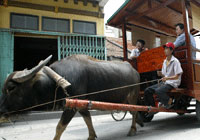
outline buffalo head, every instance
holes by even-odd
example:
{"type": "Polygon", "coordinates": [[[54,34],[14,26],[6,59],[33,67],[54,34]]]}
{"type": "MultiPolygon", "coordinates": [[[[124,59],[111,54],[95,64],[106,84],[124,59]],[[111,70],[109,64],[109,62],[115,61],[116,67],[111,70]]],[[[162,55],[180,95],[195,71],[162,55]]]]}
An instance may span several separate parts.
{"type": "Polygon", "coordinates": [[[40,94],[39,90],[44,90],[42,89],[41,89],[44,84],[49,82],[49,77],[40,70],[50,61],[50,60],[52,56],[50,56],[43,61],[42,61],[36,66],[33,68],[29,70],[25,69],[26,70],[14,72],[9,75],[5,81],[4,86],[3,84],[2,94],[0,97],[0,116],[1,116],[6,113],[15,111],[29,107],[34,105],[38,103],[38,98],[42,98],[42,96],[38,97],[37,98],[37,94],[40,94]],[[40,84],[42,83],[43,85],[40,84]]]}

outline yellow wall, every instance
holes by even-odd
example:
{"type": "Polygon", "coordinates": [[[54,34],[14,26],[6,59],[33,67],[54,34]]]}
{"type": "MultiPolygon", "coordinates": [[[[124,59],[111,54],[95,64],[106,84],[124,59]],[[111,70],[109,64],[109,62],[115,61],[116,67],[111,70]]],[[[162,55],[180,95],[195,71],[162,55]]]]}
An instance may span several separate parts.
{"type": "Polygon", "coordinates": [[[146,43],[145,47],[150,49],[153,48],[158,47],[160,46],[156,46],[156,37],[160,37],[161,43],[161,45],[166,44],[168,42],[173,42],[176,40],[174,39],[176,38],[167,36],[159,34],[158,34],[154,32],[147,30],[136,27],[132,27],[132,41],[133,45],[135,45],[137,40],[139,39],[143,39],[146,43]]]}
{"type": "Polygon", "coordinates": [[[148,49],[156,47],[155,45],[155,41],[156,33],[146,30],[136,27],[132,27],[132,40],[133,44],[136,44],[136,41],[139,39],[143,39],[146,43],[145,47],[150,48],[148,49]]]}
{"type": "Polygon", "coordinates": [[[161,41],[161,45],[165,44],[169,42],[174,42],[176,38],[174,37],[167,36],[163,35],[160,35],[161,41]]]}
{"type": "Polygon", "coordinates": [[[68,3],[65,3],[64,0],[56,0],[58,1],[50,0],[13,0],[11,1],[16,1],[29,3],[36,4],[45,5],[52,6],[56,6],[64,8],[70,8],[74,9],[85,10],[90,11],[97,12],[99,11],[99,7],[98,5],[95,7],[93,7],[92,3],[89,3],[88,1],[87,6],[84,6],[82,1],[78,1],[78,4],[74,4],[74,1],[72,0],[68,0],[68,3]]]}
{"type": "Polygon", "coordinates": [[[193,24],[193,28],[199,31],[200,31],[200,7],[198,7],[192,3],[189,4],[191,4],[192,16],[193,24]]]}
{"type": "MultiPolygon", "coordinates": [[[[70,19],[70,31],[72,34],[73,30],[72,24],[73,20],[81,20],[85,21],[96,22],[97,35],[104,35],[104,19],[90,16],[79,15],[63,13],[59,13],[47,11],[30,9],[24,8],[15,7],[9,6],[8,7],[0,6],[0,28],[10,28],[10,13],[13,12],[18,13],[35,15],[39,16],[39,30],[41,31],[42,20],[41,17],[44,16],[56,18],[59,18],[70,19]]],[[[71,4],[71,7],[69,8],[77,8],[77,6],[80,11],[82,6],[83,9],[91,10],[92,12],[92,10],[96,11],[98,6],[96,8],[91,5],[91,3],[88,3],[88,5],[84,7],[82,2],[78,2],[81,4],[77,5],[74,5],[71,1],[73,0],[69,0],[69,2],[67,3],[62,4],[67,6],[67,5],[71,4]]],[[[53,0],[46,0],[45,1],[46,4],[51,4],[63,2],[63,0],[58,0],[58,2],[54,2],[53,0]],[[48,1],[50,2],[48,3],[47,1],[48,1]]],[[[42,0],[40,4],[43,2],[44,4],[44,0],[42,0]]],[[[19,0],[22,1],[27,1],[25,0],[19,0]]],[[[29,1],[33,1],[35,0],[31,0],[29,1]]],[[[35,1],[38,2],[38,0],[35,1]]]]}

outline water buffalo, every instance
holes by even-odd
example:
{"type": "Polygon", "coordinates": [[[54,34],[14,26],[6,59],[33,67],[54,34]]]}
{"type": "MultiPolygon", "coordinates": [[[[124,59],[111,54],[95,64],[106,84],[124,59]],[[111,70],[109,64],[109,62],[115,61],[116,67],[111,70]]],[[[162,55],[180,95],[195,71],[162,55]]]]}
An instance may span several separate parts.
{"type": "MultiPolygon", "coordinates": [[[[82,55],[74,55],[53,63],[49,67],[72,84],[67,88],[67,92],[69,96],[80,95],[86,93],[108,89],[122,86],[127,85],[138,83],[140,80],[138,72],[127,62],[115,62],[101,61],[88,56],[82,55]]],[[[57,86],[55,81],[44,72],[44,67],[49,60],[49,58],[40,63],[35,67],[30,70],[26,70],[14,72],[8,76],[4,84],[0,101],[0,112],[1,116],[7,112],[14,111],[29,107],[46,102],[54,100],[55,96],[55,91],[57,86]]],[[[79,98],[80,99],[86,99],[90,100],[118,103],[136,104],[139,91],[139,86],[134,86],[136,87],[132,87],[103,93],[79,98]]],[[[85,122],[88,128],[89,134],[89,140],[93,140],[97,137],[95,131],[93,127],[91,118],[90,113],[87,109],[83,110],[79,110],[64,108],[64,111],[56,129],[56,134],[53,140],[60,140],[61,135],[77,111],[82,115],[85,122]]],[[[136,121],[142,126],[142,121],[137,121],[137,112],[132,112],[132,124],[128,135],[134,135],[136,132],[136,121]]],[[[61,88],[58,88],[56,95],[56,99],[66,98],[66,95],[61,88]]],[[[64,107],[64,101],[55,103],[57,106],[64,107]]],[[[52,107],[52,103],[51,105],[45,106],[43,107],[52,107]]]]}

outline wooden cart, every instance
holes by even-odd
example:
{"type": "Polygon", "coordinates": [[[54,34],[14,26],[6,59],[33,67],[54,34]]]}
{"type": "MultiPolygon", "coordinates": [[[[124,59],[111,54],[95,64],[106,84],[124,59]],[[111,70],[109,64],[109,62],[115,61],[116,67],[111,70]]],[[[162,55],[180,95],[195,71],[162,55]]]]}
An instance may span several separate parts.
{"type": "MultiPolygon", "coordinates": [[[[197,15],[200,13],[200,2],[197,0],[133,0],[127,0],[113,16],[109,19],[107,24],[114,27],[122,28],[123,45],[123,49],[124,61],[129,61],[136,70],[140,73],[142,81],[149,80],[158,79],[156,71],[162,69],[162,64],[165,58],[163,47],[158,47],[142,52],[140,56],[136,60],[132,60],[128,59],[127,48],[127,44],[126,31],[132,29],[132,27],[137,27],[141,29],[146,30],[163,35],[167,37],[170,36],[176,38],[175,28],[175,24],[179,23],[183,23],[185,28],[186,45],[181,47],[176,48],[174,55],[178,58],[180,62],[184,72],[182,76],[182,81],[181,86],[177,89],[173,89],[168,95],[175,99],[175,104],[174,109],[170,110],[155,107],[151,108],[143,105],[143,92],[146,87],[151,85],[142,85],[141,88],[140,105],[127,105],[107,103],[94,102],[73,100],[67,100],[67,106],[76,107],[81,108],[90,106],[90,109],[113,110],[153,112],[175,112],[181,115],[185,113],[196,112],[197,117],[200,121],[200,60],[196,60],[192,59],[191,54],[193,50],[190,41],[189,33],[194,34],[198,33],[200,30],[200,16],[197,15]],[[196,100],[196,109],[188,110],[188,107],[195,106],[190,104],[191,100],[196,100]]],[[[148,121],[152,121],[152,118],[145,118],[146,115],[142,116],[148,121]]]]}
{"type": "MultiPolygon", "coordinates": [[[[164,52],[162,47],[157,47],[144,52],[135,60],[128,59],[127,50],[127,46],[126,31],[133,28],[131,26],[136,26],[144,30],[149,30],[153,32],[167,36],[176,36],[175,31],[175,24],[179,23],[183,23],[185,28],[186,45],[181,47],[176,48],[174,55],[178,58],[181,63],[184,72],[182,76],[182,81],[181,85],[178,89],[174,89],[168,94],[174,98],[175,98],[175,108],[178,109],[187,110],[187,108],[191,106],[189,102],[193,99],[197,100],[196,101],[196,111],[197,117],[200,121],[200,60],[196,60],[192,59],[191,55],[192,51],[199,51],[197,50],[193,50],[190,41],[189,33],[194,35],[200,31],[200,2],[196,0],[145,0],[131,0],[125,2],[123,6],[108,20],[108,25],[113,26],[118,28],[122,28],[123,42],[123,48],[124,60],[130,62],[133,67],[137,69],[141,76],[142,81],[155,79],[157,78],[156,71],[162,69],[162,64],[165,58],[164,52]]],[[[148,85],[142,85],[141,88],[141,100],[142,98],[143,91],[148,85]]]]}

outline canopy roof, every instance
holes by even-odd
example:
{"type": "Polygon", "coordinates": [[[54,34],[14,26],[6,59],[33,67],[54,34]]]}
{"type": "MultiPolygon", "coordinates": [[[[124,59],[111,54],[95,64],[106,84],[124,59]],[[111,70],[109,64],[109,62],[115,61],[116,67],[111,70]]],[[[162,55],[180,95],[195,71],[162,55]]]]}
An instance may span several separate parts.
{"type": "MultiPolygon", "coordinates": [[[[183,23],[182,7],[181,0],[126,0],[124,4],[108,19],[107,24],[114,27],[121,28],[122,24],[126,22],[127,29],[131,29],[130,26],[135,26],[143,28],[167,35],[174,36],[176,35],[175,30],[175,24],[179,23],[183,23]]],[[[191,33],[197,33],[198,31],[192,28],[192,14],[190,6],[189,9],[189,21],[190,25],[191,33]]],[[[190,2],[191,2],[197,6],[200,7],[200,0],[190,0],[190,2]]]]}

